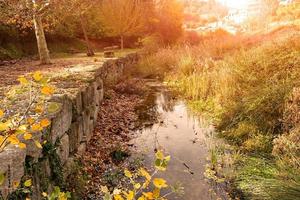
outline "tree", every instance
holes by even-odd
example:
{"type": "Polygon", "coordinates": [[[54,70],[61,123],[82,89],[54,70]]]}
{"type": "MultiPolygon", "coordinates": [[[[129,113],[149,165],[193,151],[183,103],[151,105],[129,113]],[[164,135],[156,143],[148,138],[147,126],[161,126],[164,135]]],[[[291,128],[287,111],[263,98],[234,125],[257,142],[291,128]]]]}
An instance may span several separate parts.
{"type": "Polygon", "coordinates": [[[144,3],[139,0],[104,0],[102,4],[101,15],[101,21],[106,29],[107,34],[111,36],[120,38],[120,46],[122,50],[124,47],[124,37],[133,36],[139,35],[144,29],[144,25],[145,23],[143,15],[143,11],[144,3]]]}
{"type": "Polygon", "coordinates": [[[67,18],[71,16],[77,18],[79,21],[86,44],[87,50],[87,55],[89,56],[93,56],[94,52],[89,40],[87,28],[87,19],[86,15],[91,12],[91,9],[97,5],[100,5],[101,0],[56,0],[59,1],[55,4],[56,6],[54,10],[58,16],[63,21],[67,18]]]}
{"type": "Polygon", "coordinates": [[[183,32],[183,27],[182,29],[184,17],[183,12],[183,5],[176,0],[158,0],[156,4],[156,14],[158,21],[157,19],[156,28],[156,32],[158,32],[165,44],[166,43],[173,43],[181,36],[183,32]]]}
{"type": "Polygon", "coordinates": [[[42,20],[43,16],[46,12],[50,4],[50,0],[19,0],[21,1],[15,0],[2,0],[0,3],[1,10],[6,12],[1,12],[1,17],[0,21],[5,24],[9,24],[18,21],[26,27],[31,23],[27,23],[28,18],[33,21],[34,27],[37,43],[41,64],[50,64],[50,58],[46,40],[42,20]]]}

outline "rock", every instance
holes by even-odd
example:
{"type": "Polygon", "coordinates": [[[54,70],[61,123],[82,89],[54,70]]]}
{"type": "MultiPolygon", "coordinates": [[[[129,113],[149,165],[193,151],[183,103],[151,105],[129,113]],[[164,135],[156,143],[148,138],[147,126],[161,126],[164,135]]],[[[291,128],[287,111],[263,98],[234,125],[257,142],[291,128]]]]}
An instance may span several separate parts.
{"type": "Polygon", "coordinates": [[[77,151],[78,156],[79,155],[83,155],[86,150],[86,143],[84,142],[82,143],[81,143],[77,151]]]}
{"type": "Polygon", "coordinates": [[[78,93],[74,94],[70,97],[72,102],[73,110],[74,114],[79,115],[81,114],[83,106],[82,99],[82,97],[81,92],[76,92],[78,93]]]}
{"type": "Polygon", "coordinates": [[[38,161],[38,158],[42,157],[42,149],[37,147],[34,141],[35,140],[41,142],[43,133],[41,132],[34,132],[36,133],[32,133],[32,139],[30,140],[23,141],[26,145],[26,155],[31,157],[35,160],[33,161],[36,162],[38,161]]]}
{"type": "Polygon", "coordinates": [[[72,103],[70,99],[65,95],[59,99],[60,102],[58,103],[62,103],[62,107],[59,113],[52,119],[51,126],[50,138],[53,144],[54,142],[55,144],[56,139],[62,137],[64,133],[68,131],[70,127],[72,120],[72,103]]]}
{"type": "Polygon", "coordinates": [[[91,137],[90,123],[91,117],[90,109],[85,109],[87,110],[83,111],[82,117],[83,131],[83,140],[84,142],[88,142],[91,137]]]}
{"type": "Polygon", "coordinates": [[[20,149],[12,145],[9,145],[9,146],[5,148],[3,152],[0,153],[0,174],[4,174],[5,178],[4,182],[0,187],[1,194],[3,195],[4,199],[5,199],[7,195],[11,192],[15,190],[13,187],[13,183],[16,182],[20,182],[21,179],[24,174],[24,164],[25,160],[26,152],[24,149],[20,149]]]}
{"type": "Polygon", "coordinates": [[[65,163],[67,160],[69,156],[69,137],[66,133],[60,140],[60,143],[57,150],[57,153],[60,159],[62,164],[66,164],[65,163]]]}
{"type": "Polygon", "coordinates": [[[70,153],[72,153],[76,152],[76,151],[79,146],[81,141],[83,141],[83,128],[82,117],[83,116],[79,117],[77,121],[72,123],[71,127],[69,131],[69,145],[70,145],[69,149],[70,153]]]}

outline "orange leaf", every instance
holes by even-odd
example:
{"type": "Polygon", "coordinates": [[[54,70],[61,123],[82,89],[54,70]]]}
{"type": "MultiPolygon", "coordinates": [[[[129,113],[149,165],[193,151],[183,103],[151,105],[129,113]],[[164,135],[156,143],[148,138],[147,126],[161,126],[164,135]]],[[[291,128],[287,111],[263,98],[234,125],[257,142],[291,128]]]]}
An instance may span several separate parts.
{"type": "Polygon", "coordinates": [[[42,86],[41,92],[42,94],[47,95],[52,95],[54,92],[54,88],[49,86],[44,86],[43,88],[42,86]]]}
{"type": "Polygon", "coordinates": [[[42,119],[40,123],[41,127],[43,127],[44,128],[49,126],[51,123],[48,119],[43,119],[43,121],[42,119]]]}

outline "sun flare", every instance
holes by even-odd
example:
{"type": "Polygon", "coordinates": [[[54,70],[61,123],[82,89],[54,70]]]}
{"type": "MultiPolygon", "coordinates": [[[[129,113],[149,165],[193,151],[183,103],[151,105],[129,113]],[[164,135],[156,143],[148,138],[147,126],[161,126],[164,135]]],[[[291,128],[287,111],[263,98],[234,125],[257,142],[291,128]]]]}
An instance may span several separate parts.
{"type": "Polygon", "coordinates": [[[248,5],[250,1],[251,0],[221,0],[219,1],[230,8],[239,9],[245,9],[248,5]]]}

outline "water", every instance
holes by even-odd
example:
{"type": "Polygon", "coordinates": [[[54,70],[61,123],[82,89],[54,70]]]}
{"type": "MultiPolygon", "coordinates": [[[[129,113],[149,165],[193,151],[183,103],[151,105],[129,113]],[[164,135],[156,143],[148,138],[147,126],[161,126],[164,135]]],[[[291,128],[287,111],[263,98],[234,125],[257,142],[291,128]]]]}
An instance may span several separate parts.
{"type": "Polygon", "coordinates": [[[168,90],[163,87],[156,86],[152,83],[150,83],[151,87],[155,88],[155,92],[148,98],[153,101],[152,103],[152,107],[146,106],[151,113],[157,113],[158,121],[152,125],[137,132],[136,137],[133,141],[140,155],[142,153],[147,167],[153,166],[154,152],[156,148],[161,148],[171,156],[171,160],[168,166],[167,171],[158,175],[166,179],[169,185],[173,185],[180,182],[184,188],[184,195],[180,197],[171,196],[167,199],[198,200],[202,200],[217,199],[217,196],[210,191],[211,187],[204,177],[205,166],[207,163],[208,151],[210,143],[210,137],[214,132],[214,127],[205,120],[194,116],[190,113],[184,101],[174,99],[168,90]]]}

